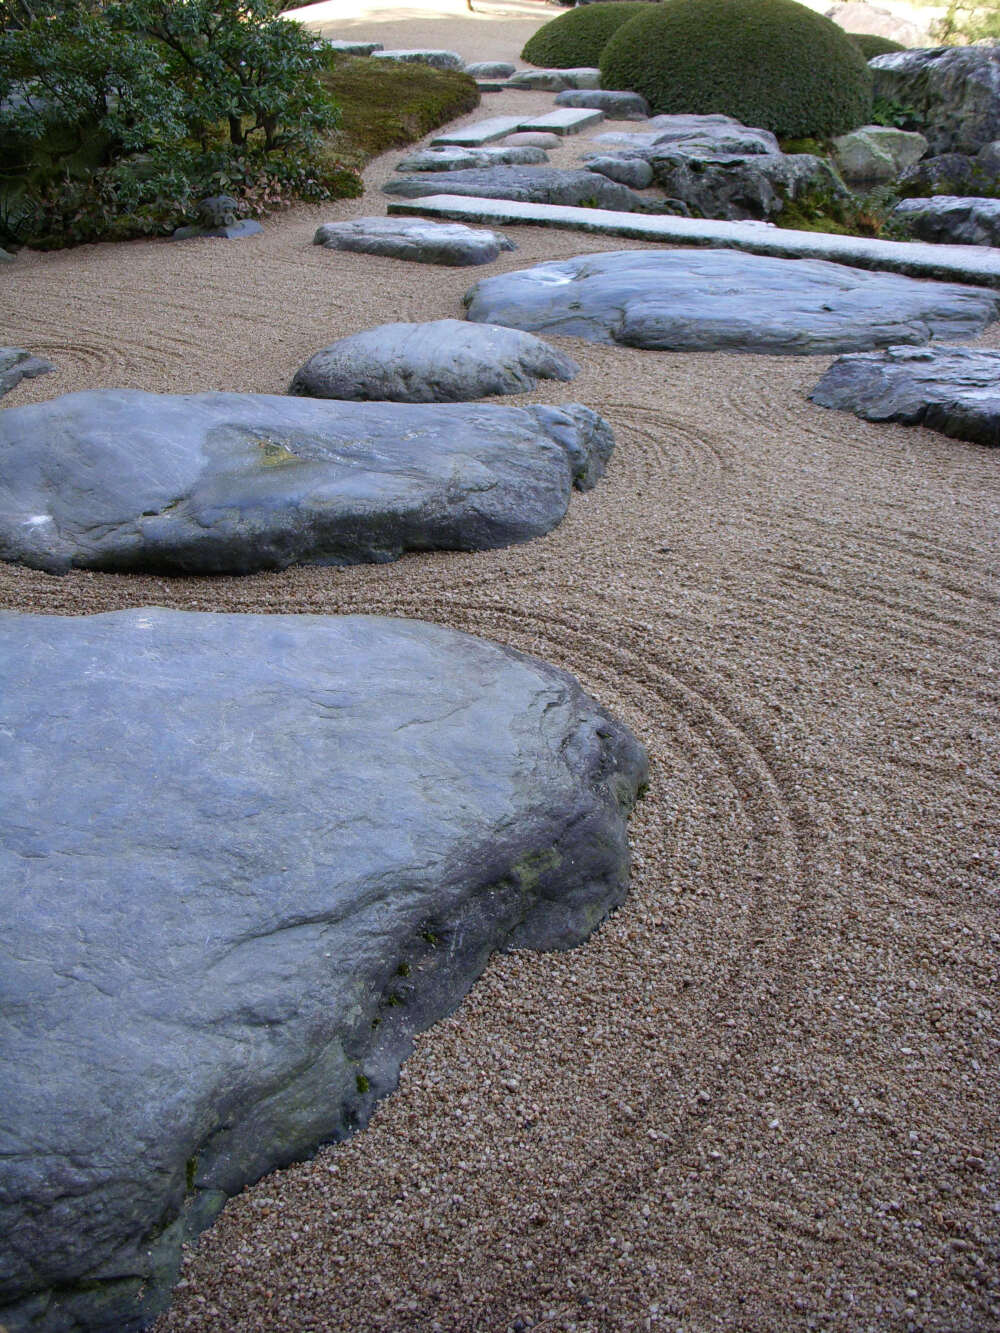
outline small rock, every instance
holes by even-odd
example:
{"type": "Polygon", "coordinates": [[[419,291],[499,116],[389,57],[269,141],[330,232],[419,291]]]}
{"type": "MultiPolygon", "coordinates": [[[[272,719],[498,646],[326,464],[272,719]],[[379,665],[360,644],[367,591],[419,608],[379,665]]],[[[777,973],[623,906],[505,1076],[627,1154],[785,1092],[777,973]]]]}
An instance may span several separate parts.
{"type": "Polygon", "coordinates": [[[653,182],[653,168],[644,158],[622,154],[587,157],[585,161],[586,169],[604,176],[611,180],[635,190],[647,189],[653,182]]]}
{"type": "Polygon", "coordinates": [[[515,73],[516,67],[513,63],[498,61],[483,61],[465,65],[465,73],[478,80],[505,80],[515,73]]]}
{"type": "Polygon", "coordinates": [[[0,346],[0,398],[17,385],[23,378],[32,378],[55,370],[55,366],[46,360],[36,357],[21,349],[0,346]]]}
{"type": "Polygon", "coordinates": [[[883,183],[894,179],[901,171],[919,161],[927,151],[928,143],[923,135],[883,126],[871,125],[861,127],[833,140],[834,154],[837,166],[844,178],[853,182],[883,183]]]}
{"type": "Polygon", "coordinates": [[[503,141],[504,145],[511,146],[532,146],[548,150],[558,148],[563,141],[561,137],[553,133],[537,131],[520,131],[509,134],[503,141]]]}
{"type": "MultiPolygon", "coordinates": [[[[343,222],[325,224],[319,227],[313,243],[332,249],[370,253],[423,263],[433,263],[451,266],[474,266],[494,261],[501,251],[514,250],[514,244],[498,233],[483,229],[474,229],[460,224],[382,217],[367,217],[343,222]]],[[[427,189],[428,194],[442,192],[439,184],[427,189]]]]}

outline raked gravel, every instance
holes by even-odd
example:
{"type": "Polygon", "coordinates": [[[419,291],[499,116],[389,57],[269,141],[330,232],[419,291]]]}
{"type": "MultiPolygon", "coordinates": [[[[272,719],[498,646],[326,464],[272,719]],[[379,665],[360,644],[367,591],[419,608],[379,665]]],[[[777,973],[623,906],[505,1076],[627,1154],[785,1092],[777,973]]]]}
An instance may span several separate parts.
{"type": "MultiPolygon", "coordinates": [[[[565,954],[499,956],[457,1013],[420,1038],[398,1088],[363,1133],[245,1191],[191,1252],[162,1333],[267,1330],[818,1330],[1000,1329],[998,1156],[998,633],[996,565],[1000,456],[920,429],[870,424],[806,401],[829,359],[639,352],[560,339],[584,370],[572,385],[547,384],[521,401],[584,401],[610,419],[619,441],[608,475],[547,538],[497,553],[417,555],[385,567],[303,568],[243,578],[167,579],[0,568],[2,606],[68,615],[151,604],[206,610],[381,613],[425,618],[511,644],[570,670],[650,747],[654,783],[632,819],[635,859],[631,897],[586,946],[565,954]]],[[[313,248],[317,223],[385,211],[378,191],[399,153],[370,167],[367,197],[272,218],[255,240],[105,245],[17,257],[0,281],[3,339],[53,360],[58,372],[17,386],[5,407],[92,387],[280,392],[306,357],[333,340],[382,322],[459,316],[469,273],[313,248]]],[[[482,59],[514,54],[542,18],[474,16],[450,0],[446,19],[340,24],[342,36],[369,35],[389,46],[442,45],[482,59]]],[[[488,271],[614,248],[621,242],[533,228],[508,229],[520,248],[488,271]]],[[[548,107],[545,93],[485,97],[479,116],[548,107]]]]}

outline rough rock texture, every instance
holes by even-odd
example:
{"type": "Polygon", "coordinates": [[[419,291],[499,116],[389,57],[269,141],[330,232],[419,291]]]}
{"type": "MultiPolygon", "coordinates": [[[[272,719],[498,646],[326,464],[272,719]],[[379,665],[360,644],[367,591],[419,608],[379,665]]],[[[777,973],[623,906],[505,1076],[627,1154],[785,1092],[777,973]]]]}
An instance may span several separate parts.
{"type": "Polygon", "coordinates": [[[0,398],[17,385],[23,378],[32,378],[55,370],[55,366],[45,359],[36,357],[20,348],[0,347],[0,398]]]}
{"type": "Polygon", "coordinates": [[[1000,47],[944,47],[893,53],[877,57],[869,63],[874,75],[874,93],[915,109],[925,123],[930,152],[936,154],[955,152],[974,154],[984,145],[1000,137],[1000,47]]]}
{"type": "MultiPolygon", "coordinates": [[[[416,262],[458,266],[471,266],[493,262],[501,251],[516,249],[514,244],[498,233],[453,223],[438,223],[419,220],[382,217],[367,217],[321,225],[315,233],[314,244],[337,250],[346,250],[377,254],[416,262]]],[[[440,192],[441,185],[432,185],[426,193],[440,192]]]]}
{"type": "Polygon", "coordinates": [[[690,149],[688,141],[654,151],[649,160],[655,182],[670,197],[684,202],[692,213],[707,218],[732,220],[769,219],[780,213],[786,203],[816,192],[834,195],[845,194],[844,186],[826,160],[812,155],[759,154],[710,156],[690,149]]]}
{"type": "Polygon", "coordinates": [[[561,137],[551,132],[531,131],[515,131],[504,138],[503,143],[507,146],[530,146],[539,147],[546,150],[558,148],[563,141],[561,137]]]}
{"type": "Polygon", "coordinates": [[[898,188],[902,191],[921,195],[936,194],[974,194],[984,185],[995,182],[995,177],[987,175],[978,165],[978,156],[955,153],[946,153],[923,159],[901,171],[898,178],[898,188]]]}
{"type": "Polygon", "coordinates": [[[1000,186],[1000,140],[994,140],[981,148],[976,154],[975,161],[977,168],[991,178],[1000,186]]]}
{"type": "Polygon", "coordinates": [[[574,67],[564,69],[554,68],[550,69],[534,68],[519,71],[510,78],[507,85],[511,90],[523,90],[528,89],[553,92],[558,92],[569,89],[600,89],[600,70],[594,67],[574,67]]]}
{"type": "Polygon", "coordinates": [[[895,179],[899,172],[919,161],[927,151],[928,141],[922,134],[876,125],[867,125],[833,140],[835,162],[842,176],[848,181],[880,183],[895,179]]]}
{"type": "Polygon", "coordinates": [[[1000,445],[1000,351],[941,346],[932,348],[891,347],[881,352],[848,355],[835,361],[809,397],[821,406],[851,411],[868,421],[898,421],[908,424],[921,424],[953,437],[991,446],[1000,445]]]}
{"type": "Polygon", "coordinates": [[[548,157],[544,150],[534,146],[504,146],[469,148],[442,146],[419,150],[400,161],[396,168],[397,172],[445,172],[503,165],[534,165],[547,163],[548,157]]]}
{"type": "Polygon", "coordinates": [[[340,53],[362,57],[371,55],[375,52],[384,50],[383,43],[375,41],[365,42],[346,39],[323,39],[327,47],[340,53]]]}
{"type": "Polygon", "coordinates": [[[930,198],[915,198],[904,200],[897,205],[892,214],[893,221],[903,224],[911,235],[920,240],[936,243],[994,246],[1000,247],[1000,198],[990,198],[947,196],[935,196],[930,198]]]}
{"type": "Polygon", "coordinates": [[[534,389],[538,379],[572,380],[580,372],[576,362],[535,336],[512,329],[451,319],[422,323],[390,323],[341,340],[315,354],[294,376],[289,393],[324,398],[428,403],[469,401],[493,394],[516,394],[534,389]]]}
{"type": "Polygon", "coordinates": [[[372,53],[372,59],[383,60],[398,63],[424,63],[438,69],[450,69],[463,70],[465,62],[460,54],[454,51],[427,49],[395,49],[391,50],[379,50],[372,53]]]}
{"type": "Polygon", "coordinates": [[[826,15],[849,33],[868,34],[884,37],[906,46],[915,47],[926,46],[927,34],[925,30],[889,11],[859,0],[848,0],[848,2],[835,4],[825,11],[826,15]]]}
{"type": "Polygon", "coordinates": [[[893,274],[862,271],[818,260],[788,260],[716,250],[615,251],[546,264],[482,281],[465,296],[469,319],[596,341],[665,350],[732,350],[800,354],[866,349],[896,343],[923,343],[934,337],[975,338],[999,312],[1000,295],[983,289],[914,280],[893,274]]]}
{"type": "Polygon", "coordinates": [[[578,206],[583,205],[626,212],[650,210],[647,201],[626,187],[586,170],[563,170],[545,167],[530,168],[503,167],[491,169],[476,169],[450,173],[445,190],[441,182],[414,177],[391,180],[383,187],[384,193],[411,199],[442,193],[482,198],[578,206]]]}
{"type": "Polygon", "coordinates": [[[504,61],[483,61],[466,64],[464,72],[478,80],[505,80],[515,73],[516,67],[513,63],[504,61]]]}
{"type": "Polygon", "coordinates": [[[645,775],[645,754],[631,735],[560,671],[495,644],[423,622],[360,617],[195,614],[149,608],[89,617],[0,615],[6,678],[2,695],[2,950],[5,1000],[0,1175],[1,1319],[6,1328],[128,1333],[166,1304],[184,1237],[200,1230],[243,1185],[363,1125],[377,1100],[393,1088],[416,1033],[456,1006],[498,947],[566,948],[578,944],[625,895],[629,861],[625,821],[645,775]]]}
{"type": "Polygon", "coordinates": [[[649,187],[653,181],[653,168],[645,158],[624,153],[621,154],[588,156],[584,159],[587,170],[600,174],[611,180],[630,188],[640,190],[649,187]]]}
{"type": "Polygon", "coordinates": [[[651,118],[639,132],[611,131],[594,137],[594,142],[620,145],[640,152],[669,144],[682,145],[694,152],[721,154],[778,154],[781,146],[770,131],[746,126],[732,118],[718,114],[708,115],[661,115],[651,118]]]}
{"type": "Polygon", "coordinates": [[[647,120],[650,115],[650,109],[645,99],[639,94],[629,91],[566,89],[558,94],[555,99],[556,106],[583,108],[594,108],[603,111],[608,119],[619,120],[647,120]]]}
{"type": "Polygon", "coordinates": [[[553,528],[565,514],[572,484],[586,489],[601,475],[614,443],[608,426],[587,407],[422,405],[329,402],[276,395],[231,394],[157,395],[132,389],[82,392],[0,413],[0,558],[56,573],[77,567],[174,573],[242,573],[300,563],[347,564],[395,559],[406,550],[486,549],[529,539],[553,528]]]}

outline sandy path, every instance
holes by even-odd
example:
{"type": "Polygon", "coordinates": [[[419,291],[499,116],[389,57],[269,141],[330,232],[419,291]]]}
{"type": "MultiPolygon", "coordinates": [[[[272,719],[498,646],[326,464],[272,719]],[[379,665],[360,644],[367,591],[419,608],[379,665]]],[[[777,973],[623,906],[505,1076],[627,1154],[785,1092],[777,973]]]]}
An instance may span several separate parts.
{"type": "MultiPolygon", "coordinates": [[[[397,1091],[362,1134],[246,1191],[200,1241],[160,1332],[234,1330],[777,1329],[999,1329],[997,1143],[998,816],[996,547],[1000,481],[997,453],[918,430],[867,425],[805,401],[827,359],[642,353],[560,341],[585,367],[575,384],[547,386],[536,401],[586,401],[611,420],[619,443],[609,475],[548,538],[498,553],[415,556],[383,568],[302,569],[241,579],[172,580],[79,573],[62,578],[0,566],[0,605],[66,614],[140,605],[293,612],[376,611],[427,618],[510,643],[569,669],[637,731],[652,753],[654,785],[634,817],[635,883],[627,903],[586,946],[568,954],[500,956],[459,1011],[419,1040],[397,1091]]],[[[385,210],[379,194],[273,220],[255,242],[135,243],[24,257],[0,275],[1,340],[52,356],[60,373],[22,385],[4,401],[11,406],[87,386],[281,391],[299,362],[333,337],[389,319],[459,315],[461,294],[482,273],[401,264],[310,247],[317,221],[385,210]]],[[[455,7],[444,44],[480,58],[514,53],[539,20],[467,18],[455,7]]],[[[619,246],[593,237],[509,228],[520,249],[486,271],[619,246]]],[[[391,45],[442,44],[433,19],[357,24],[391,45]]],[[[395,164],[396,154],[369,170],[373,188],[395,164]]],[[[488,112],[516,105],[506,93],[485,103],[488,112]]]]}

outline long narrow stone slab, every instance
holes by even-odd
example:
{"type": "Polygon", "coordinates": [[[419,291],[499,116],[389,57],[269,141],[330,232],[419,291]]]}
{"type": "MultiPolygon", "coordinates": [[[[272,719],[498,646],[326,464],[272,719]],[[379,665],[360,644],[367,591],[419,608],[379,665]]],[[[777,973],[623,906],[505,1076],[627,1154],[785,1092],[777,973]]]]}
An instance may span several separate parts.
{"type": "Polygon", "coordinates": [[[604,120],[604,111],[592,108],[579,108],[563,107],[536,118],[521,120],[519,130],[533,132],[551,132],[562,136],[566,136],[578,133],[604,120]]]}
{"type": "Polygon", "coordinates": [[[431,146],[446,146],[478,147],[497,140],[518,129],[523,118],[515,116],[502,116],[487,119],[461,129],[437,136],[431,140],[431,146]]]}
{"type": "Polygon", "coordinates": [[[387,206],[390,213],[512,225],[539,225],[674,244],[727,248],[777,257],[822,259],[859,268],[901,273],[909,276],[1000,288],[1000,248],[889,241],[831,234],[787,230],[759,222],[726,222],[555,205],[535,204],[441,194],[416,199],[394,201],[387,206]]]}

